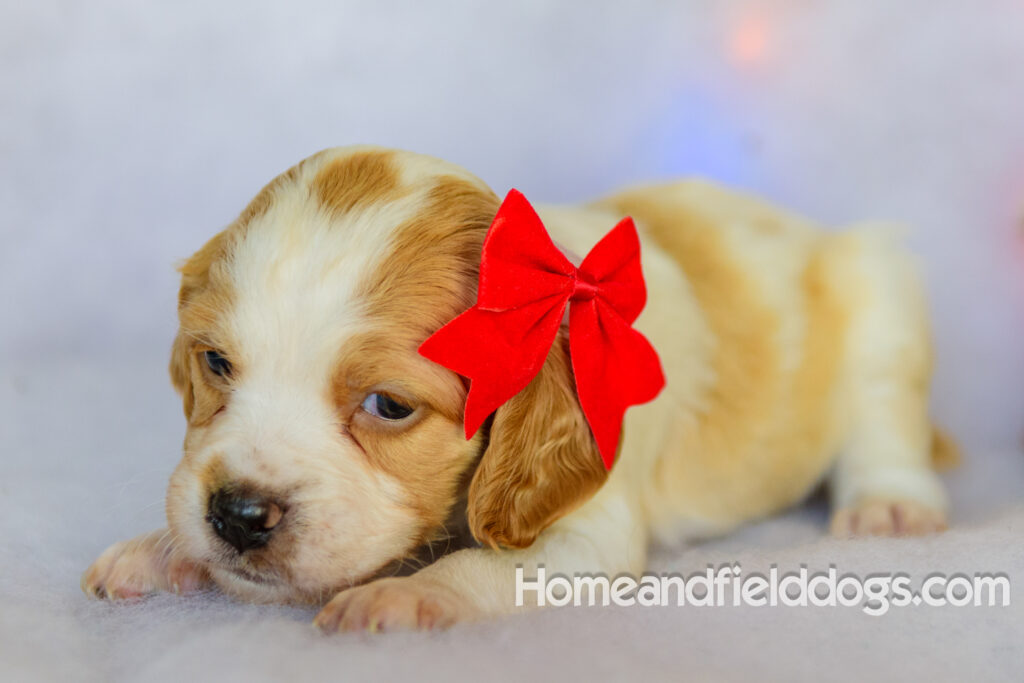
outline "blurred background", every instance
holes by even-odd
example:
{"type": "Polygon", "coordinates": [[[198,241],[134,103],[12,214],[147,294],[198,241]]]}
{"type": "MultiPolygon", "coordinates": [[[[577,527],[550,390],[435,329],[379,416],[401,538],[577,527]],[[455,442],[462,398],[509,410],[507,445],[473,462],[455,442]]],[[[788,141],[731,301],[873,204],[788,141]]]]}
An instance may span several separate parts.
{"type": "Polygon", "coordinates": [[[263,183],[298,160],[324,147],[363,142],[413,149],[460,163],[502,192],[514,184],[537,201],[578,201],[630,182],[697,174],[748,189],[830,225],[883,217],[915,226],[910,244],[926,264],[939,348],[935,411],[962,439],[982,445],[1018,445],[1024,425],[1024,32],[1024,1],[780,2],[410,2],[56,2],[5,2],[0,30],[0,358],[5,379],[28,383],[39,362],[138,359],[162,372],[174,326],[175,264],[234,217],[263,183]]]}
{"type": "Polygon", "coordinates": [[[464,674],[467,655],[478,658],[475,671],[523,680],[576,652],[571,676],[634,678],[637,659],[666,681],[682,670],[703,671],[712,679],[764,677],[764,652],[787,659],[788,680],[807,676],[813,652],[837,674],[897,665],[912,680],[943,660],[945,675],[1019,677],[1020,618],[1005,612],[908,612],[869,623],[857,612],[564,612],[453,633],[449,639],[406,640],[398,658],[392,640],[311,641],[308,611],[250,607],[207,596],[185,601],[165,596],[130,609],[85,602],[77,588],[79,574],[108,543],[163,526],[163,488],[179,457],[185,422],[165,371],[176,320],[177,264],[233,218],[264,183],[302,158],[327,146],[370,142],[436,155],[467,167],[501,194],[514,185],[536,201],[575,202],[632,182],[697,174],[747,190],[834,227],[870,218],[906,223],[930,287],[937,351],[934,416],[967,445],[967,460],[948,480],[953,502],[952,532],[899,546],[833,543],[822,538],[827,513],[821,504],[751,527],[727,539],[664,555],[651,566],[672,570],[722,562],[841,565],[863,571],[907,570],[1020,571],[1024,410],[1024,0],[858,0],[551,2],[478,3],[363,0],[176,2],[0,0],[0,679],[199,681],[220,670],[222,681],[291,676],[291,651],[328,677],[358,669],[421,678],[426,671],[464,674]],[[688,645],[687,669],[680,669],[679,641],[688,645]],[[593,642],[616,642],[594,658],[593,642]],[[871,659],[865,651],[905,655],[871,659]]]}

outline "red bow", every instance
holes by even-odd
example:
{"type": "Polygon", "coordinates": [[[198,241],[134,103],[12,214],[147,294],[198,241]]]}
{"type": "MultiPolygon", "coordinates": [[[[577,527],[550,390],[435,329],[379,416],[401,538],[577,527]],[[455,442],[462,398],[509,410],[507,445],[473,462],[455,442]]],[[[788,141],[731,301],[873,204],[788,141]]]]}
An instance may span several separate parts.
{"type": "Polygon", "coordinates": [[[605,466],[610,469],[615,457],[625,408],[654,399],[665,383],[657,353],[644,336],[631,327],[647,301],[641,268],[639,239],[632,218],[624,218],[594,247],[577,269],[554,245],[534,209],[519,191],[512,189],[502,203],[483,243],[477,304],[451,321],[419,346],[420,354],[472,380],[465,408],[465,432],[468,440],[495,410],[528,385],[541,368],[557,334],[568,303],[570,355],[580,404],[595,438],[605,466]]]}

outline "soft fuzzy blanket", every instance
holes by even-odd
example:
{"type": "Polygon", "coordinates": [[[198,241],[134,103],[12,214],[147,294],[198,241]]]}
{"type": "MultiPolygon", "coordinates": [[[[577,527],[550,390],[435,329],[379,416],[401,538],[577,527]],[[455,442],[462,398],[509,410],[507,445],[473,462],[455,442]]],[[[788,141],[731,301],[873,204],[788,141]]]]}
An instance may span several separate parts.
{"type": "Polygon", "coordinates": [[[908,573],[916,583],[932,573],[1007,573],[1013,590],[1010,607],[903,607],[873,617],[854,607],[707,607],[557,608],[481,624],[459,626],[446,633],[323,636],[310,625],[314,610],[240,605],[212,592],[182,598],[165,594],[131,605],[87,601],[78,588],[79,574],[108,543],[162,525],[162,487],[178,456],[174,449],[181,427],[176,399],[162,386],[161,372],[135,361],[113,366],[61,362],[27,376],[7,378],[0,391],[0,412],[5,418],[3,478],[0,482],[0,680],[108,681],[435,680],[741,680],[765,675],[774,680],[847,679],[915,680],[932,673],[940,680],[1020,680],[1024,634],[1024,506],[1019,502],[1024,460],[1019,453],[976,452],[948,478],[953,497],[954,528],[931,538],[839,541],[825,537],[826,509],[818,501],[720,540],[683,548],[661,548],[652,556],[652,571],[693,573],[711,565],[739,563],[744,574],[797,571],[805,564],[811,573],[835,566],[840,574],[908,573]]]}

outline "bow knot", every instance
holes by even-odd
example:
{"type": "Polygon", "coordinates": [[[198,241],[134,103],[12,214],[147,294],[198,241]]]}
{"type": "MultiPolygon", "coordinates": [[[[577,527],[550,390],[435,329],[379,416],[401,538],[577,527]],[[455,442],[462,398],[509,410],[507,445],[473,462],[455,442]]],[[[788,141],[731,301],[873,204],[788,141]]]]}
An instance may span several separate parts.
{"type": "Polygon", "coordinates": [[[570,297],[570,301],[588,301],[596,297],[600,291],[598,286],[584,273],[577,270],[573,278],[573,288],[570,297]]]}
{"type": "Polygon", "coordinates": [[[567,306],[569,310],[569,351],[580,406],[593,433],[604,464],[609,470],[615,458],[625,408],[654,399],[665,383],[657,353],[643,335],[631,327],[646,303],[646,293],[640,263],[640,240],[630,217],[622,220],[592,249],[577,269],[554,245],[535,210],[520,192],[511,190],[496,214],[483,245],[477,303],[426,340],[419,349],[422,355],[470,379],[470,388],[465,407],[465,434],[469,439],[492,412],[524,388],[540,370],[555,339],[567,306]]]}

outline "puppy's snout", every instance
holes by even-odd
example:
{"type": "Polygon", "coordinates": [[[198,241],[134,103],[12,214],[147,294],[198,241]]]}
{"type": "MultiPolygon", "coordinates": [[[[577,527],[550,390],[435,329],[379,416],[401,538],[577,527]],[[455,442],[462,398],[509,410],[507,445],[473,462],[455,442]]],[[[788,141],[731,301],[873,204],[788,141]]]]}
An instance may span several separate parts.
{"type": "Polygon", "coordinates": [[[245,493],[224,489],[214,492],[209,501],[207,519],[217,535],[231,545],[240,553],[267,545],[273,531],[283,517],[283,510],[279,505],[259,495],[245,493]]]}

